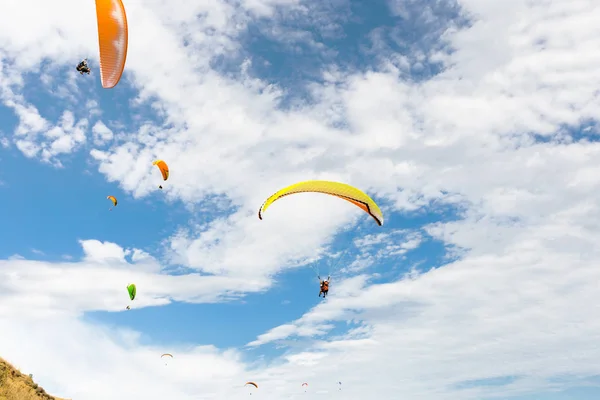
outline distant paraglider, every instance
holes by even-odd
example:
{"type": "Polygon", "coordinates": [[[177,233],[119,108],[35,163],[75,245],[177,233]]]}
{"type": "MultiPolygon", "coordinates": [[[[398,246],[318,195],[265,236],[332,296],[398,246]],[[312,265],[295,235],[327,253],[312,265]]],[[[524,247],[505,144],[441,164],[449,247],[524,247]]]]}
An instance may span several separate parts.
{"type": "MultiPolygon", "coordinates": [[[[164,182],[169,178],[169,168],[165,161],[161,160],[157,160],[153,162],[153,165],[157,166],[157,167],[160,171],[164,182]]],[[[159,185],[159,189],[163,189],[162,185],[159,185]]]]}
{"type": "MultiPolygon", "coordinates": [[[[249,385],[255,387],[257,390],[258,388],[258,386],[255,382],[249,381],[243,386],[247,386],[249,385]]],[[[250,395],[252,395],[252,392],[250,392],[250,395]]]]}
{"type": "Polygon", "coordinates": [[[136,286],[135,284],[131,284],[127,286],[127,288],[130,299],[131,300],[133,301],[135,299],[136,295],[136,286]]]}
{"type": "MultiPolygon", "coordinates": [[[[136,289],[136,285],[134,284],[129,284],[127,287],[128,293],[131,301],[133,301],[135,299],[137,290],[136,289]]],[[[126,308],[127,310],[131,310],[130,305],[129,304],[126,308]]]]}
{"type": "Polygon", "coordinates": [[[322,293],[323,295],[323,299],[325,299],[328,294],[329,287],[329,283],[331,278],[329,275],[326,280],[321,280],[319,275],[318,277],[320,281],[320,289],[319,296],[320,298],[322,293]]]}
{"type": "Polygon", "coordinates": [[[262,215],[272,203],[285,196],[298,193],[311,192],[322,193],[338,197],[350,202],[359,207],[369,214],[376,221],[379,226],[382,226],[384,221],[383,215],[379,207],[367,194],[352,186],[343,183],[327,181],[313,180],[296,183],[280,190],[268,198],[259,209],[258,216],[262,221],[262,215]]]}
{"type": "Polygon", "coordinates": [[[109,211],[113,211],[111,210],[114,209],[112,208],[117,206],[118,202],[115,196],[110,195],[106,197],[109,200],[113,203],[113,207],[112,206],[109,210],[109,211]]]}
{"type": "Polygon", "coordinates": [[[108,89],[115,87],[119,81],[123,72],[127,56],[128,42],[128,28],[126,15],[124,6],[121,0],[95,0],[98,32],[98,37],[100,60],[100,75],[103,88],[108,89]]]}
{"type": "MultiPolygon", "coordinates": [[[[301,386],[304,387],[306,387],[304,386],[308,387],[308,383],[304,382],[304,384],[303,382],[301,386]]],[[[305,391],[306,393],[306,388],[305,391]]]]}
{"type": "Polygon", "coordinates": [[[91,71],[87,63],[87,58],[83,60],[77,65],[76,69],[82,76],[84,73],[89,75],[91,71]]]}
{"type": "MultiPolygon", "coordinates": [[[[172,360],[173,356],[173,355],[169,353],[165,353],[161,355],[161,359],[165,357],[167,357],[168,360],[169,356],[172,360]]],[[[167,364],[166,359],[165,361],[165,367],[167,364]]]]}

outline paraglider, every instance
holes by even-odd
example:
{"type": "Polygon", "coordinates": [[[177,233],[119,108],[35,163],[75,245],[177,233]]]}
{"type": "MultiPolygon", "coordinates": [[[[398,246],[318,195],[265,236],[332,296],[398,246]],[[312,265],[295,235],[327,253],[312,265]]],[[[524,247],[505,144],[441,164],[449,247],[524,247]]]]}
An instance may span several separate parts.
{"type": "MultiPolygon", "coordinates": [[[[130,284],[127,286],[127,290],[131,301],[132,301],[135,299],[136,295],[136,285],[134,284],[130,284]]],[[[128,310],[130,310],[130,306],[129,305],[125,308],[128,310]]]]}
{"type": "Polygon", "coordinates": [[[343,383],[339,382],[338,383],[340,386],[339,385],[339,390],[341,390],[341,385],[343,383]]]}
{"type": "Polygon", "coordinates": [[[128,42],[128,28],[126,15],[124,6],[121,0],[96,0],[96,9],[100,63],[100,72],[102,87],[108,89],[115,87],[119,81],[123,72],[127,56],[128,42]]]}
{"type": "Polygon", "coordinates": [[[113,207],[110,208],[109,211],[112,211],[112,208],[117,206],[118,202],[116,198],[114,196],[110,195],[106,197],[108,198],[106,199],[111,200],[112,204],[113,202],[113,207]]]}
{"type": "MultiPolygon", "coordinates": [[[[308,386],[308,383],[304,382],[306,383],[302,383],[302,387],[307,386],[308,386]]],[[[305,391],[306,393],[306,390],[305,391]]]]}
{"type": "MultiPolygon", "coordinates": [[[[257,389],[258,389],[258,385],[254,382],[249,381],[243,386],[249,386],[247,385],[253,386],[257,389]]],[[[252,392],[250,392],[250,395],[252,395],[252,392]]]]}
{"type": "MultiPolygon", "coordinates": [[[[169,177],[169,168],[167,164],[162,160],[157,160],[153,162],[153,165],[157,166],[159,169],[161,173],[163,180],[166,181],[169,177]]],[[[162,185],[159,185],[159,189],[163,189],[162,185]]]]}
{"type": "Polygon", "coordinates": [[[325,280],[321,280],[319,275],[320,285],[320,289],[319,296],[320,298],[322,293],[323,295],[323,299],[327,296],[329,287],[330,276],[325,280]]]}
{"type": "MultiPolygon", "coordinates": [[[[165,353],[161,355],[161,359],[165,357],[170,357],[172,360],[173,356],[173,355],[169,353],[165,353]]],[[[165,362],[165,367],[167,364],[167,362],[165,362]]]]}
{"type": "Polygon", "coordinates": [[[376,221],[379,226],[382,226],[384,221],[383,215],[378,205],[366,194],[360,190],[352,186],[343,183],[317,180],[313,180],[296,183],[280,190],[268,198],[259,209],[258,216],[262,221],[262,215],[271,204],[282,197],[293,194],[305,192],[311,192],[322,193],[338,197],[350,202],[364,210],[376,221]]]}
{"type": "Polygon", "coordinates": [[[130,299],[131,300],[133,301],[135,299],[136,295],[136,285],[134,284],[129,284],[127,287],[128,292],[130,299]]]}
{"type": "Polygon", "coordinates": [[[82,75],[85,73],[89,75],[91,71],[87,63],[87,58],[83,60],[77,65],[76,70],[82,75]]]}

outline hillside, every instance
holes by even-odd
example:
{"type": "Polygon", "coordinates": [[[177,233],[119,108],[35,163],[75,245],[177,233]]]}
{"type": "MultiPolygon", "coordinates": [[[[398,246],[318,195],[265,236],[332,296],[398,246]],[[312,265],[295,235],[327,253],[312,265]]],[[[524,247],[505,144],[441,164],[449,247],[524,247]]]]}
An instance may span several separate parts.
{"type": "Polygon", "coordinates": [[[44,389],[36,384],[30,376],[23,374],[14,367],[11,364],[0,358],[0,400],[68,400],[52,396],[46,393],[44,389]]]}

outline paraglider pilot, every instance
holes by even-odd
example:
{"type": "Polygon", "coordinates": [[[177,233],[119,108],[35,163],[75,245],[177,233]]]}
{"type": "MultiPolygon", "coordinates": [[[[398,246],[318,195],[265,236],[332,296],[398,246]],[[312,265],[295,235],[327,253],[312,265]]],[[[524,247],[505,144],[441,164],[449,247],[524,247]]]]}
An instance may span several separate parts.
{"type": "Polygon", "coordinates": [[[320,281],[320,289],[319,296],[320,298],[322,293],[324,298],[327,296],[328,292],[330,276],[328,276],[326,280],[321,280],[320,275],[318,278],[320,281]]]}
{"type": "Polygon", "coordinates": [[[87,59],[84,59],[78,64],[76,69],[80,72],[81,76],[82,75],[85,73],[89,75],[91,71],[87,64],[87,59]]]}

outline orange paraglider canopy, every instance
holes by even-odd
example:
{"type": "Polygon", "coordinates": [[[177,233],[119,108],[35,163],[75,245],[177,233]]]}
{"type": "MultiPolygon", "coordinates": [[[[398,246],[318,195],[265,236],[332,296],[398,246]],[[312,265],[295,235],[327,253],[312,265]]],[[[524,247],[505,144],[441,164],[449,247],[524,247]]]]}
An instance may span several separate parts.
{"type": "Polygon", "coordinates": [[[127,54],[128,42],[128,28],[124,5],[121,0],[96,0],[96,7],[100,61],[100,71],[101,81],[103,88],[112,88],[116,86],[120,79],[124,69],[127,54]]]}
{"type": "Polygon", "coordinates": [[[169,168],[167,164],[162,160],[157,160],[153,162],[153,166],[154,165],[158,167],[160,171],[164,181],[166,181],[168,179],[169,175],[169,168]]]}

